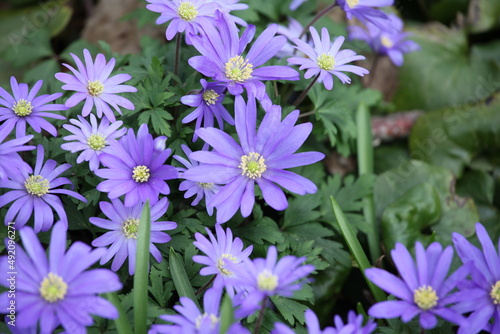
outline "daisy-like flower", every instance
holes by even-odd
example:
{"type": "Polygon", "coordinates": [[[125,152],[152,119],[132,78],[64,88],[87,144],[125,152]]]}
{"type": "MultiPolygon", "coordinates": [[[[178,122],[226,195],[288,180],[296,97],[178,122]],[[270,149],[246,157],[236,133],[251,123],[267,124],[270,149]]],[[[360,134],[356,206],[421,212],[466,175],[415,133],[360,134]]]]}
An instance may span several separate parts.
{"type": "MultiPolygon", "coordinates": [[[[27,333],[38,325],[41,334],[53,334],[60,324],[67,333],[86,333],[86,327],[93,324],[93,315],[109,319],[116,319],[119,315],[113,304],[98,295],[99,294],[120,290],[122,286],[117,275],[110,270],[102,268],[98,269],[86,270],[101,258],[105,251],[104,249],[93,249],[89,246],[79,241],[72,243],[71,247],[65,252],[66,240],[66,229],[65,224],[58,222],[54,226],[51,234],[48,258],[45,251],[33,230],[29,227],[24,227],[19,232],[25,250],[16,245],[16,258],[15,265],[10,264],[7,255],[0,258],[1,285],[8,287],[10,272],[15,271],[17,279],[15,296],[16,314],[16,325],[23,333],[27,333]]],[[[13,300],[7,291],[0,295],[1,313],[8,312],[7,305],[13,300]]]]}
{"type": "Polygon", "coordinates": [[[96,175],[108,180],[103,181],[96,186],[97,190],[108,193],[108,198],[113,199],[125,195],[125,206],[131,206],[149,199],[152,206],[158,201],[159,194],[169,195],[170,190],[165,180],[178,178],[178,171],[172,166],[164,164],[171,153],[171,149],[164,149],[164,143],[167,138],[162,136],[153,140],[146,124],[141,124],[136,136],[133,129],[129,129],[127,134],[117,141],[110,145],[110,153],[102,153],[99,157],[101,163],[107,168],[95,170],[96,175]]]}
{"type": "Polygon", "coordinates": [[[62,89],[77,92],[65,102],[66,107],[72,108],[85,99],[85,103],[82,110],[82,116],[86,117],[91,112],[94,105],[99,119],[104,114],[111,123],[116,120],[112,107],[121,115],[120,107],[130,110],[135,108],[132,102],[116,93],[131,92],[137,92],[136,88],[129,85],[123,85],[122,83],[131,79],[130,74],[119,74],[109,77],[115,65],[115,59],[113,58],[107,63],[103,54],[98,54],[94,62],[89,51],[84,49],[84,54],[85,66],[82,62],[76,55],[71,54],[77,66],[77,70],[73,67],[67,64],[62,64],[74,74],[64,73],[56,73],[55,77],[63,83],[62,89]]]}
{"type": "Polygon", "coordinates": [[[419,241],[415,244],[416,262],[403,244],[397,242],[395,249],[390,252],[401,279],[383,269],[371,268],[365,270],[366,277],[382,289],[400,299],[376,303],[368,311],[369,315],[376,318],[390,318],[401,317],[402,322],[408,322],[418,315],[420,326],[425,329],[433,329],[437,324],[437,316],[456,324],[461,324],[465,319],[449,305],[456,302],[456,293],[449,293],[456,288],[457,283],[465,278],[470,270],[464,265],[446,279],[453,257],[453,250],[450,245],[443,250],[441,245],[436,242],[430,244],[426,250],[419,241]]]}
{"type": "Polygon", "coordinates": [[[5,181],[10,176],[17,174],[21,171],[27,172],[31,171],[31,167],[26,163],[22,159],[17,152],[32,150],[36,147],[32,146],[24,145],[32,139],[33,135],[22,136],[12,140],[4,141],[12,130],[2,125],[0,127],[0,181],[5,181]]]}
{"type": "Polygon", "coordinates": [[[419,45],[413,41],[406,39],[411,34],[402,32],[403,26],[402,20],[394,14],[389,14],[388,17],[390,21],[391,30],[382,30],[372,24],[368,24],[366,30],[358,26],[349,26],[349,38],[362,40],[369,44],[373,51],[382,55],[387,55],[396,66],[400,66],[404,63],[403,54],[415,51],[419,49],[419,45]]]}
{"type": "MultiPolygon", "coordinates": [[[[191,204],[191,205],[195,206],[200,202],[203,197],[205,197],[205,203],[208,203],[211,199],[219,190],[221,186],[211,183],[206,183],[196,182],[188,180],[183,180],[179,186],[179,190],[186,191],[183,198],[188,198],[197,195],[191,204]]],[[[172,156],[178,161],[183,164],[186,168],[181,167],[177,169],[179,173],[179,178],[183,178],[183,172],[189,169],[199,165],[200,164],[196,161],[189,159],[189,161],[177,155],[172,156]]],[[[182,149],[188,158],[192,151],[185,145],[181,145],[182,149]]],[[[213,214],[213,207],[206,204],[207,212],[210,216],[213,214]]]]}
{"type": "Polygon", "coordinates": [[[80,164],[84,161],[89,161],[90,170],[94,172],[99,168],[99,161],[98,156],[103,152],[110,152],[109,144],[124,135],[127,130],[124,128],[117,130],[124,123],[120,120],[110,124],[107,118],[103,118],[98,125],[95,115],[90,114],[90,124],[86,119],[79,115],[77,120],[72,118],[70,121],[73,125],[66,124],[62,126],[67,130],[73,134],[62,138],[70,142],[62,144],[61,148],[75,153],[80,151],[84,151],[78,157],[76,162],[80,164]]]}
{"type": "MultiPolygon", "coordinates": [[[[151,327],[147,334],[177,334],[181,333],[188,334],[220,334],[220,315],[219,310],[222,293],[222,289],[211,288],[205,292],[203,300],[203,311],[201,311],[192,300],[187,297],[180,297],[181,305],[175,305],[174,308],[179,314],[171,315],[161,315],[160,319],[173,323],[172,325],[166,325],[156,324],[151,327]]],[[[237,322],[228,329],[227,334],[249,334],[251,333],[237,322]]]]}
{"type": "MultiPolygon", "coordinates": [[[[114,257],[111,267],[112,271],[117,271],[123,264],[128,257],[129,274],[133,275],[135,271],[137,239],[139,227],[139,223],[144,203],[139,203],[131,207],[125,207],[119,199],[114,199],[110,202],[100,202],[101,211],[110,219],[106,219],[94,217],[90,218],[90,222],[97,226],[111,231],[106,233],[96,239],[91,243],[95,247],[103,247],[111,245],[100,261],[101,265],[107,262],[114,257]]],[[[165,197],[152,206],[150,213],[151,225],[150,252],[157,262],[161,262],[162,258],[161,253],[153,243],[165,243],[171,240],[170,236],[162,231],[175,229],[178,225],[174,222],[166,221],[157,221],[167,210],[169,204],[167,198],[165,197]]]]}
{"type": "Polygon", "coordinates": [[[36,96],[42,86],[43,82],[41,79],[29,90],[28,85],[24,83],[19,84],[13,75],[10,80],[13,96],[0,87],[0,107],[0,122],[3,122],[2,127],[8,128],[10,132],[15,126],[16,130],[16,137],[21,137],[26,135],[26,124],[29,124],[34,131],[39,133],[44,129],[53,136],[57,136],[57,129],[49,122],[44,118],[61,119],[66,119],[62,115],[46,112],[49,111],[59,111],[68,109],[64,104],[48,104],[62,96],[62,93],[48,94],[36,96]]]}
{"type": "Polygon", "coordinates": [[[370,23],[384,30],[390,30],[390,22],[387,16],[383,11],[373,8],[374,7],[379,7],[392,6],[395,0],[337,0],[337,4],[346,12],[346,15],[349,20],[355,17],[359,20],[366,25],[370,23]]]}
{"type": "Polygon", "coordinates": [[[151,11],[161,13],[160,17],[156,20],[156,24],[162,24],[171,21],[166,31],[166,39],[171,40],[178,33],[186,32],[186,37],[190,34],[197,34],[202,30],[201,23],[207,21],[212,20],[214,15],[215,10],[220,7],[217,3],[204,0],[146,0],[149,4],[145,7],[151,11]]]}
{"type": "Polygon", "coordinates": [[[224,231],[218,223],[215,227],[217,239],[208,228],[207,230],[210,240],[198,232],[195,235],[196,240],[193,244],[208,256],[198,255],[193,256],[193,261],[207,266],[200,270],[200,275],[216,275],[214,282],[214,287],[221,289],[225,287],[228,294],[232,297],[237,289],[237,272],[232,268],[237,268],[242,265],[242,261],[248,258],[253,249],[252,245],[244,249],[242,240],[237,237],[233,239],[232,231],[228,228],[224,231]]]}
{"type": "Polygon", "coordinates": [[[343,36],[337,37],[332,45],[330,42],[330,37],[327,29],[323,27],[321,33],[321,38],[314,27],[309,28],[314,45],[314,48],[298,38],[292,39],[297,46],[297,49],[304,53],[307,57],[292,57],[287,60],[292,64],[300,65],[300,70],[307,70],[304,76],[307,79],[319,74],[318,81],[323,83],[325,88],[330,91],[333,87],[333,75],[340,79],[342,83],[350,83],[351,79],[342,72],[350,72],[363,77],[369,71],[359,66],[347,64],[353,61],[365,59],[365,56],[357,55],[354,51],[347,49],[339,51],[345,39],[343,36]]]}
{"type": "Polygon", "coordinates": [[[294,256],[290,255],[285,256],[278,260],[277,255],[277,250],[275,246],[269,246],[266,258],[244,259],[239,280],[246,290],[239,292],[235,299],[240,304],[240,308],[235,312],[239,316],[245,316],[251,314],[260,307],[261,302],[265,302],[265,298],[277,295],[287,297],[291,297],[294,291],[299,290],[302,286],[307,276],[314,271],[315,267],[309,264],[303,264],[307,258],[303,257],[298,258],[294,256]]]}
{"type": "Polygon", "coordinates": [[[19,173],[12,174],[9,179],[1,183],[0,188],[14,189],[0,196],[0,208],[13,201],[13,203],[8,210],[5,219],[5,224],[11,222],[15,222],[16,229],[22,228],[33,214],[34,218],[34,228],[36,233],[49,230],[54,222],[54,215],[52,209],[54,209],[62,223],[67,225],[67,217],[61,201],[55,194],[64,194],[75,198],[83,202],[87,202],[85,198],[72,190],[57,188],[62,185],[71,184],[70,180],[64,177],[57,177],[71,167],[70,163],[57,166],[57,162],[51,159],[47,160],[44,164],[44,149],[42,145],[38,145],[36,163],[33,172],[24,170],[19,173]]]}
{"type": "Polygon", "coordinates": [[[286,42],[286,38],[282,36],[275,36],[278,26],[274,24],[268,27],[257,39],[245,56],[244,51],[255,34],[255,26],[249,25],[240,38],[238,34],[238,29],[229,14],[216,11],[216,24],[202,24],[204,33],[200,36],[192,36],[191,41],[193,45],[202,55],[190,58],[188,62],[191,66],[204,75],[212,78],[227,87],[230,94],[239,96],[245,88],[250,94],[261,100],[269,100],[265,91],[264,80],[299,80],[299,75],[295,70],[287,66],[261,66],[276,54],[286,42]]]}
{"type": "Polygon", "coordinates": [[[464,323],[460,328],[458,333],[463,334],[470,334],[479,333],[482,329],[492,333],[500,333],[500,258],[498,252],[484,227],[480,223],[476,223],[476,233],[482,247],[482,251],[474,246],[461,235],[457,233],[453,233],[453,242],[461,261],[472,265],[471,276],[471,281],[463,287],[459,286],[463,298],[455,307],[459,312],[466,313],[471,312],[464,323]]]}
{"type": "Polygon", "coordinates": [[[249,216],[252,211],[255,201],[254,190],[255,182],[259,185],[265,201],[273,208],[277,210],[283,210],[287,208],[288,204],[286,197],[280,186],[292,192],[302,195],[315,192],[317,188],[311,181],[285,169],[314,163],[324,158],[324,154],[317,152],[294,153],[304,142],[312,130],[312,123],[305,123],[295,126],[299,113],[298,109],[292,112],[281,122],[281,109],[273,108],[266,113],[257,132],[256,128],[256,102],[254,98],[250,98],[247,106],[241,96],[237,96],[235,102],[235,121],[240,145],[233,138],[219,129],[211,128],[202,128],[197,130],[198,135],[206,142],[213,147],[213,151],[202,151],[194,152],[190,155],[191,159],[198,160],[201,164],[182,173],[184,178],[191,181],[207,183],[225,184],[207,205],[217,207],[217,223],[227,222],[241,206],[241,214],[245,217],[249,216]]]}
{"type": "MultiPolygon", "coordinates": [[[[346,323],[344,323],[341,317],[337,315],[334,318],[335,327],[327,327],[323,330],[321,330],[318,318],[314,312],[310,309],[305,311],[305,320],[308,332],[308,334],[370,334],[376,329],[376,325],[371,318],[364,326],[363,323],[363,315],[358,315],[353,311],[348,311],[348,318],[346,323]]],[[[270,334],[293,334],[295,333],[287,326],[281,323],[276,323],[274,329],[270,334]]]]}
{"type": "MultiPolygon", "coordinates": [[[[182,123],[188,123],[196,119],[196,124],[195,129],[200,128],[203,121],[203,127],[214,127],[214,118],[216,119],[220,129],[224,130],[224,121],[231,125],[234,125],[234,120],[222,103],[224,95],[225,86],[215,83],[209,83],[205,80],[201,78],[200,82],[203,88],[198,94],[192,95],[186,95],[181,98],[181,102],[186,105],[197,108],[182,120],[182,123]]],[[[197,141],[197,137],[196,132],[193,137],[193,141],[197,141]]]]}

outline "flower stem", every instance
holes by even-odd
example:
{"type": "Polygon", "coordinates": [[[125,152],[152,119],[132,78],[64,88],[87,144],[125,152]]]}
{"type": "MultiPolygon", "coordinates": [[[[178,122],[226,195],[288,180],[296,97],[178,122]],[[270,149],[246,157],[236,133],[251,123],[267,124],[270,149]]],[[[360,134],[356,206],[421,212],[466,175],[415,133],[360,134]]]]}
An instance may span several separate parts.
{"type": "Polygon", "coordinates": [[[214,281],[216,277],[216,275],[214,275],[207,283],[198,289],[195,293],[195,295],[198,295],[207,289],[214,281]]]}
{"type": "Polygon", "coordinates": [[[260,308],[259,314],[254,330],[253,334],[257,334],[260,332],[260,328],[262,324],[266,307],[266,303],[267,299],[265,296],[262,301],[261,310],[260,308]]]}
{"type": "Polygon", "coordinates": [[[326,7],[315,16],[307,26],[305,26],[301,33],[299,37],[299,39],[303,37],[307,32],[310,26],[314,25],[321,17],[327,13],[337,5],[336,1],[332,4],[326,7]]]}
{"type": "Polygon", "coordinates": [[[307,87],[295,101],[293,104],[293,106],[297,107],[303,100],[306,96],[309,91],[313,86],[314,84],[318,79],[320,75],[320,73],[318,73],[318,74],[310,83],[307,87]]]}
{"type": "Polygon", "coordinates": [[[176,47],[175,51],[174,68],[174,75],[177,76],[178,76],[179,68],[180,48],[181,44],[181,33],[178,33],[176,37],[176,47]]]}

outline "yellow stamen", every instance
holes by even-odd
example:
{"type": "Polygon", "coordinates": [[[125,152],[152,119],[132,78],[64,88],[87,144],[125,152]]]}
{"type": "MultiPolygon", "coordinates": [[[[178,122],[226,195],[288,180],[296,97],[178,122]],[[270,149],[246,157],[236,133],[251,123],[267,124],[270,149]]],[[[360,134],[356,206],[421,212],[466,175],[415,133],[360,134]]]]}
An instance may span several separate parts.
{"type": "Polygon", "coordinates": [[[149,170],[150,172],[149,168],[143,165],[140,165],[135,167],[134,166],[132,178],[137,182],[147,182],[149,179],[150,175],[149,170]]]}
{"type": "Polygon", "coordinates": [[[265,159],[258,153],[254,152],[250,152],[249,154],[241,157],[241,162],[238,167],[242,169],[242,174],[250,178],[255,179],[260,178],[266,170],[265,159]]]}
{"type": "Polygon", "coordinates": [[[39,291],[42,298],[51,303],[64,299],[65,295],[66,295],[68,286],[61,277],[53,273],[49,273],[43,280],[40,286],[39,291]]]}
{"type": "Polygon", "coordinates": [[[31,175],[25,182],[24,184],[27,191],[30,195],[41,197],[49,192],[49,181],[41,176],[42,175],[31,175]]]}
{"type": "Polygon", "coordinates": [[[14,113],[19,116],[27,116],[32,113],[33,109],[31,102],[28,101],[24,99],[21,99],[14,103],[13,108],[14,113]]]}
{"type": "Polygon", "coordinates": [[[241,56],[238,55],[228,60],[228,61],[225,65],[225,74],[227,78],[236,82],[241,83],[250,78],[253,72],[253,65],[248,62],[248,60],[244,60],[241,56]]]}
{"type": "Polygon", "coordinates": [[[273,274],[268,270],[266,269],[264,270],[258,274],[257,278],[257,282],[259,290],[264,291],[273,291],[277,288],[278,284],[278,276],[277,276],[273,274]]]}
{"type": "Polygon", "coordinates": [[[178,13],[181,19],[185,21],[191,21],[195,19],[197,17],[198,13],[195,6],[192,2],[187,1],[181,3],[178,8],[178,13]]]}
{"type": "Polygon", "coordinates": [[[103,93],[104,89],[104,85],[98,80],[97,80],[90,82],[89,80],[87,88],[89,94],[96,97],[103,93]]]}
{"type": "Polygon", "coordinates": [[[323,53],[322,54],[318,56],[317,61],[316,61],[319,67],[324,70],[329,71],[334,69],[335,65],[335,59],[332,55],[323,53]]]}
{"type": "Polygon", "coordinates": [[[439,299],[437,295],[435,290],[430,286],[426,285],[423,286],[414,291],[414,301],[417,306],[423,310],[428,310],[436,306],[439,299]]]}

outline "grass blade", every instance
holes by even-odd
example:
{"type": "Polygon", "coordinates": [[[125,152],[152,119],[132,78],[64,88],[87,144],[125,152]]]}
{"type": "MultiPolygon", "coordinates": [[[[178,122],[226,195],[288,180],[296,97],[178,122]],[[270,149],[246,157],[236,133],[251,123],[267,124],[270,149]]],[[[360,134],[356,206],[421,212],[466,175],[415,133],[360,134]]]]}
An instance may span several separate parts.
{"type": "Polygon", "coordinates": [[[225,294],[222,300],[220,312],[220,325],[219,334],[223,334],[227,333],[231,325],[235,322],[234,315],[234,310],[231,298],[226,294],[225,294]]]}
{"type": "Polygon", "coordinates": [[[147,333],[147,325],[146,321],[147,311],[148,289],[148,278],[150,249],[150,208],[149,201],[146,201],[142,211],[138,229],[138,234],[136,254],[136,263],[133,287],[134,293],[133,297],[134,301],[134,333],[147,333]]]}
{"type": "Polygon", "coordinates": [[[183,264],[181,257],[177,254],[173,248],[170,248],[169,257],[170,272],[176,289],[178,293],[179,297],[187,297],[194,301],[197,306],[201,309],[197,300],[193,289],[191,285],[183,264]]]}
{"type": "Polygon", "coordinates": [[[116,292],[109,292],[111,293],[106,293],[106,296],[109,301],[116,307],[119,313],[119,317],[118,318],[114,320],[118,334],[132,334],[133,332],[127,317],[121,304],[120,301],[117,296],[116,292]]]}

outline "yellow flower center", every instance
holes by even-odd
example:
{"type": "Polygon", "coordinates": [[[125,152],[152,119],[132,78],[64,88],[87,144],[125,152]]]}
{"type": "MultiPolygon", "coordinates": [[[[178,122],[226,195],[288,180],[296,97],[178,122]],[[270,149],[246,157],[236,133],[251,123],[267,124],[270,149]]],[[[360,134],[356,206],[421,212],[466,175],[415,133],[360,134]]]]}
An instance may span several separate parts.
{"type": "Polygon", "coordinates": [[[414,291],[414,301],[417,306],[423,310],[428,310],[436,306],[439,299],[437,295],[435,290],[430,286],[425,285],[421,287],[414,291]]]}
{"type": "Polygon", "coordinates": [[[13,106],[13,110],[16,115],[21,116],[27,116],[32,113],[33,109],[31,102],[28,101],[24,99],[19,99],[13,106]]]}
{"type": "Polygon", "coordinates": [[[233,262],[233,263],[237,263],[237,258],[230,254],[225,253],[223,254],[222,254],[217,263],[217,267],[221,273],[222,274],[225,276],[230,276],[234,273],[224,267],[224,260],[222,259],[227,259],[233,262]]]}
{"type": "Polygon", "coordinates": [[[392,40],[388,37],[384,35],[380,37],[381,43],[384,47],[391,49],[389,48],[392,48],[394,44],[392,40]]]}
{"type": "Polygon", "coordinates": [[[360,0],[346,0],[347,3],[350,8],[352,8],[358,5],[359,1],[360,0]]]}
{"type": "Polygon", "coordinates": [[[98,134],[92,134],[92,135],[88,137],[87,142],[88,146],[94,150],[96,151],[100,150],[105,147],[106,143],[107,143],[105,139],[102,135],[98,134]]]}
{"type": "Polygon", "coordinates": [[[213,187],[214,183],[208,183],[198,182],[198,185],[202,188],[207,189],[211,189],[213,187]]]}
{"type": "Polygon", "coordinates": [[[334,57],[329,54],[322,53],[322,54],[318,56],[317,61],[318,66],[322,69],[328,71],[333,70],[335,66],[335,61],[334,57]]]}
{"type": "Polygon", "coordinates": [[[40,286],[39,291],[42,298],[51,303],[64,299],[65,295],[66,295],[68,286],[61,277],[53,273],[49,273],[43,280],[40,286]]]}
{"type": "Polygon", "coordinates": [[[128,239],[137,239],[137,235],[139,227],[139,219],[129,219],[124,222],[124,223],[122,228],[123,232],[128,239]]]}
{"type": "Polygon", "coordinates": [[[41,176],[42,175],[31,175],[25,182],[24,184],[27,191],[30,195],[32,195],[40,197],[48,193],[49,191],[49,181],[41,176]]]}
{"type": "Polygon", "coordinates": [[[493,301],[493,303],[497,305],[500,304],[500,281],[497,281],[492,287],[490,294],[491,297],[493,301]]]}
{"type": "Polygon", "coordinates": [[[205,314],[200,315],[196,318],[195,323],[197,329],[200,329],[203,323],[203,320],[209,318],[210,320],[210,328],[213,329],[217,325],[220,320],[216,315],[204,313],[205,314]]]}
{"type": "Polygon", "coordinates": [[[207,90],[202,94],[203,99],[207,105],[214,105],[220,95],[218,94],[213,90],[207,90]]]}
{"type": "Polygon", "coordinates": [[[238,167],[242,169],[242,174],[250,178],[254,179],[261,178],[262,174],[266,169],[265,160],[259,153],[254,152],[250,152],[249,154],[241,157],[241,162],[238,167]]]}
{"type": "Polygon", "coordinates": [[[134,166],[132,178],[137,182],[147,182],[149,179],[150,175],[149,170],[150,172],[149,168],[143,165],[140,165],[135,167],[134,166]]]}
{"type": "Polygon", "coordinates": [[[258,286],[259,290],[264,291],[274,291],[278,285],[278,276],[274,275],[268,270],[266,269],[264,270],[258,274],[257,279],[258,286]]]}
{"type": "Polygon", "coordinates": [[[198,13],[195,6],[192,2],[186,1],[188,2],[183,2],[179,5],[178,9],[178,13],[181,19],[185,21],[191,21],[195,19],[197,17],[198,13]]]}
{"type": "Polygon", "coordinates": [[[248,60],[244,60],[241,56],[238,55],[230,59],[225,65],[225,74],[227,78],[236,82],[241,83],[250,78],[252,74],[253,70],[253,65],[248,62],[248,60]]]}
{"type": "Polygon", "coordinates": [[[87,88],[89,94],[93,96],[98,96],[103,93],[104,89],[104,85],[98,80],[97,80],[90,82],[89,80],[87,88]]]}

